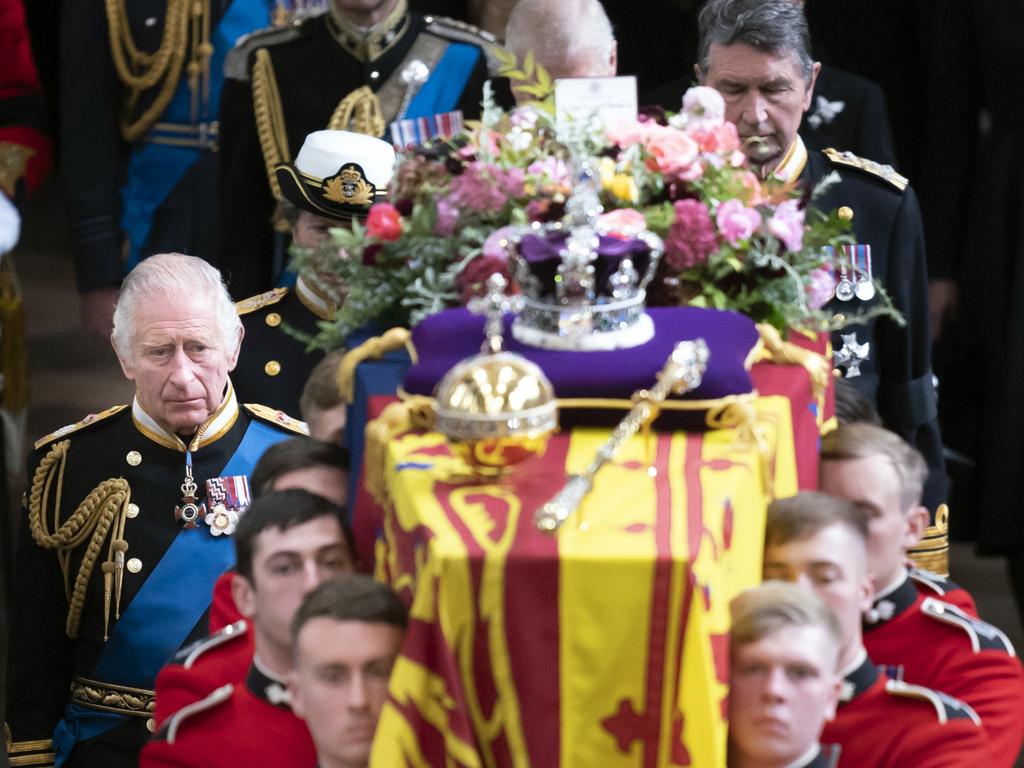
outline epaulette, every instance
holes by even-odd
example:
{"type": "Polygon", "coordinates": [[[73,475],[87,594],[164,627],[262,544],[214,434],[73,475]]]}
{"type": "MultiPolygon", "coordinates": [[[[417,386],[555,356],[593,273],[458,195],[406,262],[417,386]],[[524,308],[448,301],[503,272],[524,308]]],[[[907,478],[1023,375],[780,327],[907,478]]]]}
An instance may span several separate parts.
{"type": "Polygon", "coordinates": [[[192,716],[211,709],[227,701],[232,696],[234,689],[233,684],[229,683],[216,689],[205,698],[187,705],[183,707],[169,718],[154,738],[158,739],[162,738],[169,744],[174,744],[178,731],[183,723],[192,716]]]}
{"type": "Polygon", "coordinates": [[[291,41],[298,38],[302,35],[302,19],[296,19],[286,26],[280,27],[273,26],[253,31],[241,36],[226,57],[224,67],[225,78],[234,80],[247,81],[249,77],[249,59],[255,49],[279,44],[291,41]]]}
{"type": "Polygon", "coordinates": [[[471,24],[458,20],[446,17],[430,15],[425,17],[426,31],[446,39],[472,44],[481,48],[486,58],[488,72],[491,77],[498,76],[501,64],[494,52],[495,48],[501,47],[494,35],[471,24]]]}
{"type": "Polygon", "coordinates": [[[938,722],[943,725],[950,720],[963,719],[971,719],[977,726],[981,727],[981,719],[970,705],[936,690],[895,680],[887,680],[885,687],[886,692],[892,695],[926,701],[932,704],[936,712],[938,722]]]}
{"type": "Polygon", "coordinates": [[[921,603],[921,610],[924,615],[944,623],[961,628],[970,638],[973,651],[976,653],[982,650],[1002,650],[1011,656],[1015,656],[1015,651],[1008,637],[996,627],[982,620],[969,615],[954,605],[929,597],[921,603]]]}
{"type": "Polygon", "coordinates": [[[281,411],[264,405],[247,403],[242,406],[253,415],[262,420],[284,428],[301,435],[305,436],[309,436],[309,429],[305,422],[291,417],[281,411]]]}
{"type": "Polygon", "coordinates": [[[247,314],[277,303],[281,301],[287,294],[289,290],[288,288],[276,288],[267,292],[244,299],[235,303],[236,312],[239,316],[247,314]]]}
{"type": "Polygon", "coordinates": [[[910,578],[914,581],[922,585],[939,596],[943,596],[948,592],[960,589],[959,585],[944,577],[930,571],[918,568],[912,568],[908,570],[910,578]]]}
{"type": "Polygon", "coordinates": [[[883,179],[902,191],[906,189],[909,183],[908,178],[898,173],[892,166],[878,163],[874,161],[860,157],[849,151],[840,151],[833,148],[828,148],[822,151],[828,159],[834,163],[858,169],[883,179]]]}
{"type": "Polygon", "coordinates": [[[181,649],[173,657],[171,663],[182,665],[186,669],[190,669],[202,655],[237,638],[245,636],[248,629],[248,623],[243,619],[226,626],[217,632],[200,639],[181,649]]]}
{"type": "Polygon", "coordinates": [[[56,440],[96,424],[118,413],[129,406],[126,405],[118,405],[107,409],[99,413],[89,414],[80,421],[76,423],[64,426],[40,439],[34,443],[34,448],[37,450],[50,443],[56,440]]]}

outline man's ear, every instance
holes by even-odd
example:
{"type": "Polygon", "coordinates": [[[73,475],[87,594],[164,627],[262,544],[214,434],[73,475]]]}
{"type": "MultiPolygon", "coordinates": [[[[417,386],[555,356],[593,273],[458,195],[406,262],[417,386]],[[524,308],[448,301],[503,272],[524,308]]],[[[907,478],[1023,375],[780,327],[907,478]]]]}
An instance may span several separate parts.
{"type": "Polygon", "coordinates": [[[874,602],[874,596],[877,590],[875,578],[871,573],[866,573],[859,587],[860,609],[862,614],[871,609],[874,602]]]}
{"type": "Polygon", "coordinates": [[[803,111],[806,112],[810,107],[813,100],[814,88],[816,83],[816,79],[821,69],[821,62],[814,62],[812,65],[812,70],[810,79],[807,85],[803,106],[803,111]]]}
{"type": "Polygon", "coordinates": [[[927,508],[922,506],[917,506],[910,509],[905,516],[905,525],[903,537],[903,546],[905,550],[911,549],[919,543],[923,537],[926,531],[930,521],[930,514],[927,508]]]}
{"type": "Polygon", "coordinates": [[[699,64],[695,63],[693,66],[695,76],[699,84],[705,85],[705,76],[699,64]]]}
{"type": "Polygon", "coordinates": [[[135,378],[134,366],[132,362],[122,357],[116,345],[114,344],[113,335],[111,335],[110,341],[122,370],[126,378],[133,381],[135,378]]]}
{"type": "Polygon", "coordinates": [[[244,336],[244,326],[240,326],[239,331],[238,338],[233,351],[230,357],[227,370],[230,372],[235,369],[240,352],[241,343],[244,336]]]}
{"type": "Polygon", "coordinates": [[[613,40],[612,43],[608,61],[609,76],[617,76],[617,64],[618,60],[617,51],[618,53],[617,45],[617,41],[613,40]]]}
{"type": "Polygon", "coordinates": [[[255,591],[253,586],[247,578],[237,573],[232,575],[231,586],[231,592],[232,598],[240,614],[245,617],[251,619],[255,613],[255,591]]]}
{"type": "Polygon", "coordinates": [[[826,704],[824,714],[827,723],[835,719],[837,710],[844,680],[841,675],[836,674],[829,694],[829,698],[826,704]]]}

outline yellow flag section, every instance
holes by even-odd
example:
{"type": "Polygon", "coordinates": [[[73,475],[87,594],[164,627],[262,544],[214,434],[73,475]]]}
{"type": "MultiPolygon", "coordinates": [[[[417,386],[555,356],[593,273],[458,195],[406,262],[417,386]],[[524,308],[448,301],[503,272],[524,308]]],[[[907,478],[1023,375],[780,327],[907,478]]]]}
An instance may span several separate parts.
{"type": "Polygon", "coordinates": [[[610,433],[604,429],[580,429],[552,438],[546,455],[501,479],[475,482],[437,434],[408,432],[389,444],[381,572],[411,603],[411,623],[375,740],[372,766],[589,766],[641,768],[667,766],[725,766],[729,602],[735,594],[760,581],[764,513],[771,487],[778,496],[797,492],[790,403],[784,396],[756,399],[756,426],[692,434],[670,433],[632,439],[598,475],[593,492],[554,538],[535,531],[532,513],[561,487],[566,472],[581,472],[610,433]]]}

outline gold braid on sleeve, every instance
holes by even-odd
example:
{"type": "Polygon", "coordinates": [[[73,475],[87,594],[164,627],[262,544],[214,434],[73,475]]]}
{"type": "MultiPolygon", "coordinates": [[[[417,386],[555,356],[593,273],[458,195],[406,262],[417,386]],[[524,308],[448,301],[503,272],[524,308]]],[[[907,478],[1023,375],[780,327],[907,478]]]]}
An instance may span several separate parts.
{"type": "Polygon", "coordinates": [[[28,497],[28,522],[33,540],[42,548],[55,549],[64,579],[65,594],[69,604],[66,631],[68,637],[77,638],[88,584],[104,541],[108,539],[107,559],[102,565],[104,581],[104,640],[108,636],[111,602],[113,596],[115,617],[120,618],[120,600],[127,543],[123,537],[130,492],[129,483],[123,478],[111,478],[103,481],[93,489],[64,522],[60,521],[62,487],[70,439],[54,444],[40,462],[33,476],[28,497]],[[72,588],[70,577],[71,555],[86,540],[87,545],[72,588]],[[49,521],[47,509],[53,509],[49,521]]]}
{"type": "Polygon", "coordinates": [[[263,154],[270,188],[276,200],[281,200],[282,196],[276,177],[275,166],[283,162],[290,162],[291,159],[279,91],[269,52],[264,48],[256,49],[252,75],[252,87],[254,114],[258,136],[263,154]]]}

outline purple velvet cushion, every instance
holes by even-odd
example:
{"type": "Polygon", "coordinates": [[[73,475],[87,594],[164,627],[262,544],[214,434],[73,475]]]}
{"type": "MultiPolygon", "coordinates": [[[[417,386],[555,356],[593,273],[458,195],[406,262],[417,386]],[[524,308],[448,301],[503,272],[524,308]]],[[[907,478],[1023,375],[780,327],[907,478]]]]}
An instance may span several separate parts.
{"type": "MultiPolygon", "coordinates": [[[[541,296],[554,295],[557,270],[562,263],[561,253],[568,237],[563,233],[556,232],[545,235],[524,235],[519,246],[519,253],[529,265],[532,273],[540,282],[541,296]]],[[[610,277],[619,267],[622,260],[627,257],[631,258],[635,270],[641,275],[645,274],[650,260],[650,250],[644,242],[634,239],[625,239],[609,236],[600,236],[595,263],[595,285],[599,287],[599,293],[603,293],[610,277]]]]}
{"type": "MultiPolygon", "coordinates": [[[[573,352],[547,350],[526,346],[513,339],[509,330],[513,317],[506,316],[505,349],[518,353],[539,365],[549,378],[559,398],[629,398],[636,390],[650,388],[676,343],[703,337],[711,352],[707,370],[700,387],[688,393],[684,399],[703,400],[750,392],[753,388],[750,374],[743,364],[760,336],[749,317],[737,313],[691,307],[648,308],[655,327],[655,336],[648,342],[638,347],[611,351],[573,352]]],[[[407,373],[403,388],[410,394],[431,395],[436,385],[448,370],[461,360],[479,352],[483,341],[484,318],[461,308],[447,310],[427,318],[413,329],[412,338],[419,360],[407,373]]]]}

